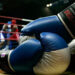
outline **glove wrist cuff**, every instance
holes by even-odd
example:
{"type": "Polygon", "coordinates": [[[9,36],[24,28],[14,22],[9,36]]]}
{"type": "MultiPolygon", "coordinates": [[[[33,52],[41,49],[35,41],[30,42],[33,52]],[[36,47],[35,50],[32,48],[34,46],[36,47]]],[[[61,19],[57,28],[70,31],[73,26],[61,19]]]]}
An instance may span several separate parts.
{"type": "Polygon", "coordinates": [[[68,32],[72,38],[75,38],[75,37],[72,33],[70,29],[68,27],[64,20],[62,18],[60,14],[58,14],[58,16],[61,21],[68,32]]]}
{"type": "Polygon", "coordinates": [[[75,6],[74,8],[75,4],[74,2],[73,4],[68,7],[61,12],[59,13],[58,14],[59,19],[61,20],[67,30],[73,39],[74,37],[75,39],[75,6]]]}

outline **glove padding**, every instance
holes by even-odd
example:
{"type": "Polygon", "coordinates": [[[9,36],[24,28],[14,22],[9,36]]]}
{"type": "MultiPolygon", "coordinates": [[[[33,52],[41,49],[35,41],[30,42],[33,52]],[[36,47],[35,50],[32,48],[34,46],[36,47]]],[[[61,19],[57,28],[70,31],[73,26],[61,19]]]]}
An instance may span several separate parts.
{"type": "Polygon", "coordinates": [[[64,72],[64,70],[65,72],[68,67],[70,62],[70,53],[69,48],[68,48],[66,43],[63,39],[63,37],[62,39],[59,35],[51,33],[42,33],[40,34],[41,38],[41,41],[44,47],[44,53],[42,57],[35,67],[33,68],[35,73],[38,74],[51,75],[60,74],[64,72]]]}
{"type": "MultiPolygon", "coordinates": [[[[41,41],[44,46],[44,53],[42,57],[38,63],[37,62],[37,66],[36,64],[33,69],[34,71],[34,73],[39,74],[46,74],[44,75],[50,74],[50,75],[54,74],[58,74],[62,73],[67,69],[70,62],[70,53],[69,48],[64,48],[66,46],[64,45],[68,46],[64,43],[66,42],[62,42],[60,39],[61,37],[53,33],[42,33],[40,34],[41,38],[41,41]],[[58,48],[61,47],[64,49],[62,49],[58,48]],[[57,51],[52,51],[52,50],[56,50],[57,51]],[[58,43],[59,41],[59,45],[58,43]],[[59,49],[61,50],[58,50],[59,49]]],[[[29,36],[25,36],[23,37],[22,35],[21,39],[24,41],[26,41],[28,39],[33,38],[31,37],[36,38],[34,36],[30,37],[29,36]]]]}
{"type": "MultiPolygon", "coordinates": [[[[67,47],[67,44],[64,39],[59,36],[59,35],[52,33],[44,33],[46,32],[40,34],[40,41],[36,39],[28,39],[18,46],[15,50],[10,53],[9,52],[8,59],[8,65],[11,71],[12,70],[14,72],[29,72],[33,71],[36,74],[52,74],[50,75],[54,74],[58,74],[62,73],[67,69],[70,62],[70,55],[69,51],[67,47]]],[[[6,68],[9,71],[5,66],[4,69],[6,68]]]]}
{"type": "Polygon", "coordinates": [[[55,33],[59,35],[65,39],[66,42],[67,40],[67,43],[71,41],[72,39],[72,38],[69,34],[64,25],[60,20],[57,15],[52,15],[54,16],[50,16],[37,19],[32,22],[28,24],[23,28],[21,29],[22,35],[30,35],[39,33],[44,32],[50,32],[55,33]]]}

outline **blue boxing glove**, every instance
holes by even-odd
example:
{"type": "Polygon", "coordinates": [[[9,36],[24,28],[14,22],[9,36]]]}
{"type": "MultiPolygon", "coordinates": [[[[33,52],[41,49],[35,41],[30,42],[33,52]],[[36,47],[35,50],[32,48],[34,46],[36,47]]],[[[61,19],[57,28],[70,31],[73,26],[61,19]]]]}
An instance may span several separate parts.
{"type": "Polygon", "coordinates": [[[42,47],[40,41],[36,39],[31,39],[27,40],[15,49],[10,51],[11,50],[1,51],[0,54],[0,60],[1,62],[0,63],[1,69],[7,72],[12,72],[10,73],[17,72],[32,72],[32,68],[34,64],[35,66],[35,62],[36,64],[39,58],[40,58],[40,54],[42,50],[42,47]]]}
{"type": "Polygon", "coordinates": [[[42,57],[38,63],[37,62],[37,66],[36,64],[33,69],[35,74],[40,75],[58,75],[64,72],[64,70],[65,72],[68,67],[70,63],[70,51],[68,47],[67,48],[67,43],[63,40],[64,39],[59,36],[59,35],[51,33],[48,33],[44,32],[46,33],[41,33],[40,37],[41,35],[41,41],[44,49],[44,53],[42,57]]]}
{"type": "Polygon", "coordinates": [[[58,74],[62,73],[67,69],[70,62],[70,55],[69,51],[67,47],[67,44],[63,38],[58,35],[53,33],[48,33],[44,32],[40,34],[40,41],[36,39],[30,39],[25,41],[16,48],[15,50],[11,51],[0,51],[0,65],[1,65],[3,70],[7,72],[27,72],[25,73],[34,72],[36,74],[52,74],[50,75],[54,74],[58,74]]]}
{"type": "Polygon", "coordinates": [[[67,42],[68,44],[74,37],[75,39],[75,25],[74,27],[75,23],[75,12],[74,14],[75,10],[75,3],[74,3],[68,7],[61,12],[57,14],[59,15],[50,16],[38,19],[28,24],[26,24],[28,25],[23,28],[22,29],[21,31],[23,35],[26,35],[37,34],[41,32],[49,32],[56,33],[65,39],[67,42]]]}

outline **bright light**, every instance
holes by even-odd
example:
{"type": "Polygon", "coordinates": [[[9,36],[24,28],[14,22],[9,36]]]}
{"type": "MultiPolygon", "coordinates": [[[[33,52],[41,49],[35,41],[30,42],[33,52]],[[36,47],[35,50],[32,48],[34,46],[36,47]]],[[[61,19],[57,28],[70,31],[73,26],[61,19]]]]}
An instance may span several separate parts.
{"type": "Polygon", "coordinates": [[[46,7],[51,7],[52,5],[52,3],[48,4],[47,3],[46,7]]]}
{"type": "Polygon", "coordinates": [[[45,5],[48,7],[50,7],[50,4],[45,5]]]}

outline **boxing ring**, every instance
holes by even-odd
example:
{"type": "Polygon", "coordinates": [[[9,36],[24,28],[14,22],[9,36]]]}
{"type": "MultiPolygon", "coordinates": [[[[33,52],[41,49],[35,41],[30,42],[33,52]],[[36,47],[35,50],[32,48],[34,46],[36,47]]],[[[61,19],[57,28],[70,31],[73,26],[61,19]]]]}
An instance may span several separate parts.
{"type": "MultiPolygon", "coordinates": [[[[17,24],[17,23],[14,23],[14,24],[11,23],[12,24],[4,23],[4,22],[0,22],[0,26],[2,26],[2,29],[0,30],[0,50],[6,50],[4,49],[5,47],[3,48],[2,45],[4,45],[5,41],[19,41],[19,38],[21,33],[19,30],[16,33],[15,31],[12,31],[12,29],[10,28],[10,31],[5,31],[5,30],[3,30],[3,26],[5,26],[8,27],[8,25],[10,25],[10,27],[12,26],[16,26],[17,28],[20,27],[23,28],[25,25],[22,25],[22,24],[17,24]],[[12,38],[10,38],[11,36],[10,36],[8,38],[7,37],[6,38],[3,36],[3,34],[6,34],[7,35],[7,34],[12,34],[13,35],[13,34],[16,34],[16,36],[18,37],[18,39],[12,37],[12,38]],[[17,36],[18,34],[19,36],[17,36]]],[[[8,19],[8,21],[11,21],[11,20],[16,20],[16,21],[23,21],[23,22],[26,22],[29,23],[29,22],[32,22],[33,20],[30,20],[31,19],[15,18],[16,17],[0,16],[0,18],[8,19]]],[[[10,74],[8,74],[3,71],[0,69],[0,75],[10,75],[10,74]]],[[[7,30],[7,29],[6,29],[7,30]]],[[[12,74],[11,75],[12,75],[12,74]]]]}
{"type": "MultiPolygon", "coordinates": [[[[3,35],[0,37],[0,40],[1,40],[0,43],[1,43],[2,40],[5,43],[5,41],[11,41],[12,40],[12,41],[18,41],[21,33],[19,30],[16,33],[15,31],[4,31],[4,30],[1,30],[0,33],[2,33],[2,34],[12,34],[13,35],[13,34],[18,34],[14,36],[17,36],[15,39],[14,37],[11,37],[11,35],[8,38],[2,37],[3,35]],[[19,36],[18,36],[19,35],[19,36]],[[10,38],[11,37],[11,38],[10,38]]],[[[32,22],[33,20],[30,20],[30,19],[22,19],[22,18],[8,17],[8,16],[0,16],[0,18],[10,19],[10,22],[13,19],[17,21],[18,20],[18,21],[24,21],[29,23],[29,22],[32,22]]],[[[0,25],[3,25],[4,26],[5,25],[7,27],[9,24],[10,26],[22,27],[23,28],[26,25],[18,24],[16,23],[14,25],[13,24],[5,23],[4,22],[0,22],[0,25]]],[[[16,75],[16,74],[8,74],[5,72],[1,70],[0,70],[0,75],[16,75]]],[[[73,74],[74,75],[74,73],[71,72],[66,72],[61,75],[69,75],[69,74],[72,75],[73,74]]],[[[2,50],[5,50],[3,47],[2,50]]],[[[9,21],[9,20],[8,20],[9,21]]],[[[0,44],[1,45],[1,44],[0,44]]],[[[11,49],[12,50],[12,49],[11,49]]]]}
{"type": "MultiPolygon", "coordinates": [[[[9,38],[3,36],[3,34],[6,34],[7,35],[7,34],[15,34],[16,36],[17,34],[20,35],[21,33],[20,32],[21,29],[19,30],[19,26],[20,28],[23,28],[25,25],[22,25],[22,24],[17,24],[17,23],[15,23],[13,24],[13,23],[7,23],[7,22],[5,23],[4,22],[0,22],[0,26],[2,26],[2,29],[0,30],[0,40],[2,40],[0,41],[0,46],[4,44],[1,41],[9,41],[9,40],[13,40],[14,41],[15,40],[16,41],[17,39],[14,38],[10,38],[10,35],[9,38]],[[15,31],[12,31],[12,28],[11,28],[13,26],[14,27],[16,26],[16,28],[18,29],[18,31],[15,33],[15,31]],[[7,30],[8,28],[10,28],[9,30],[7,30]],[[7,28],[6,30],[5,28],[7,28]],[[8,27],[9,26],[9,27],[8,27]],[[4,28],[4,29],[3,28],[4,28]],[[2,43],[2,44],[1,43],[2,43]]],[[[23,21],[23,22],[26,22],[29,23],[29,22],[32,22],[33,20],[30,20],[30,19],[24,19],[24,18],[15,18],[15,17],[9,17],[9,16],[0,16],[0,19],[7,19],[8,21],[15,20],[17,22],[17,21],[23,21]]],[[[18,36],[19,37],[19,36],[18,36]]]]}

